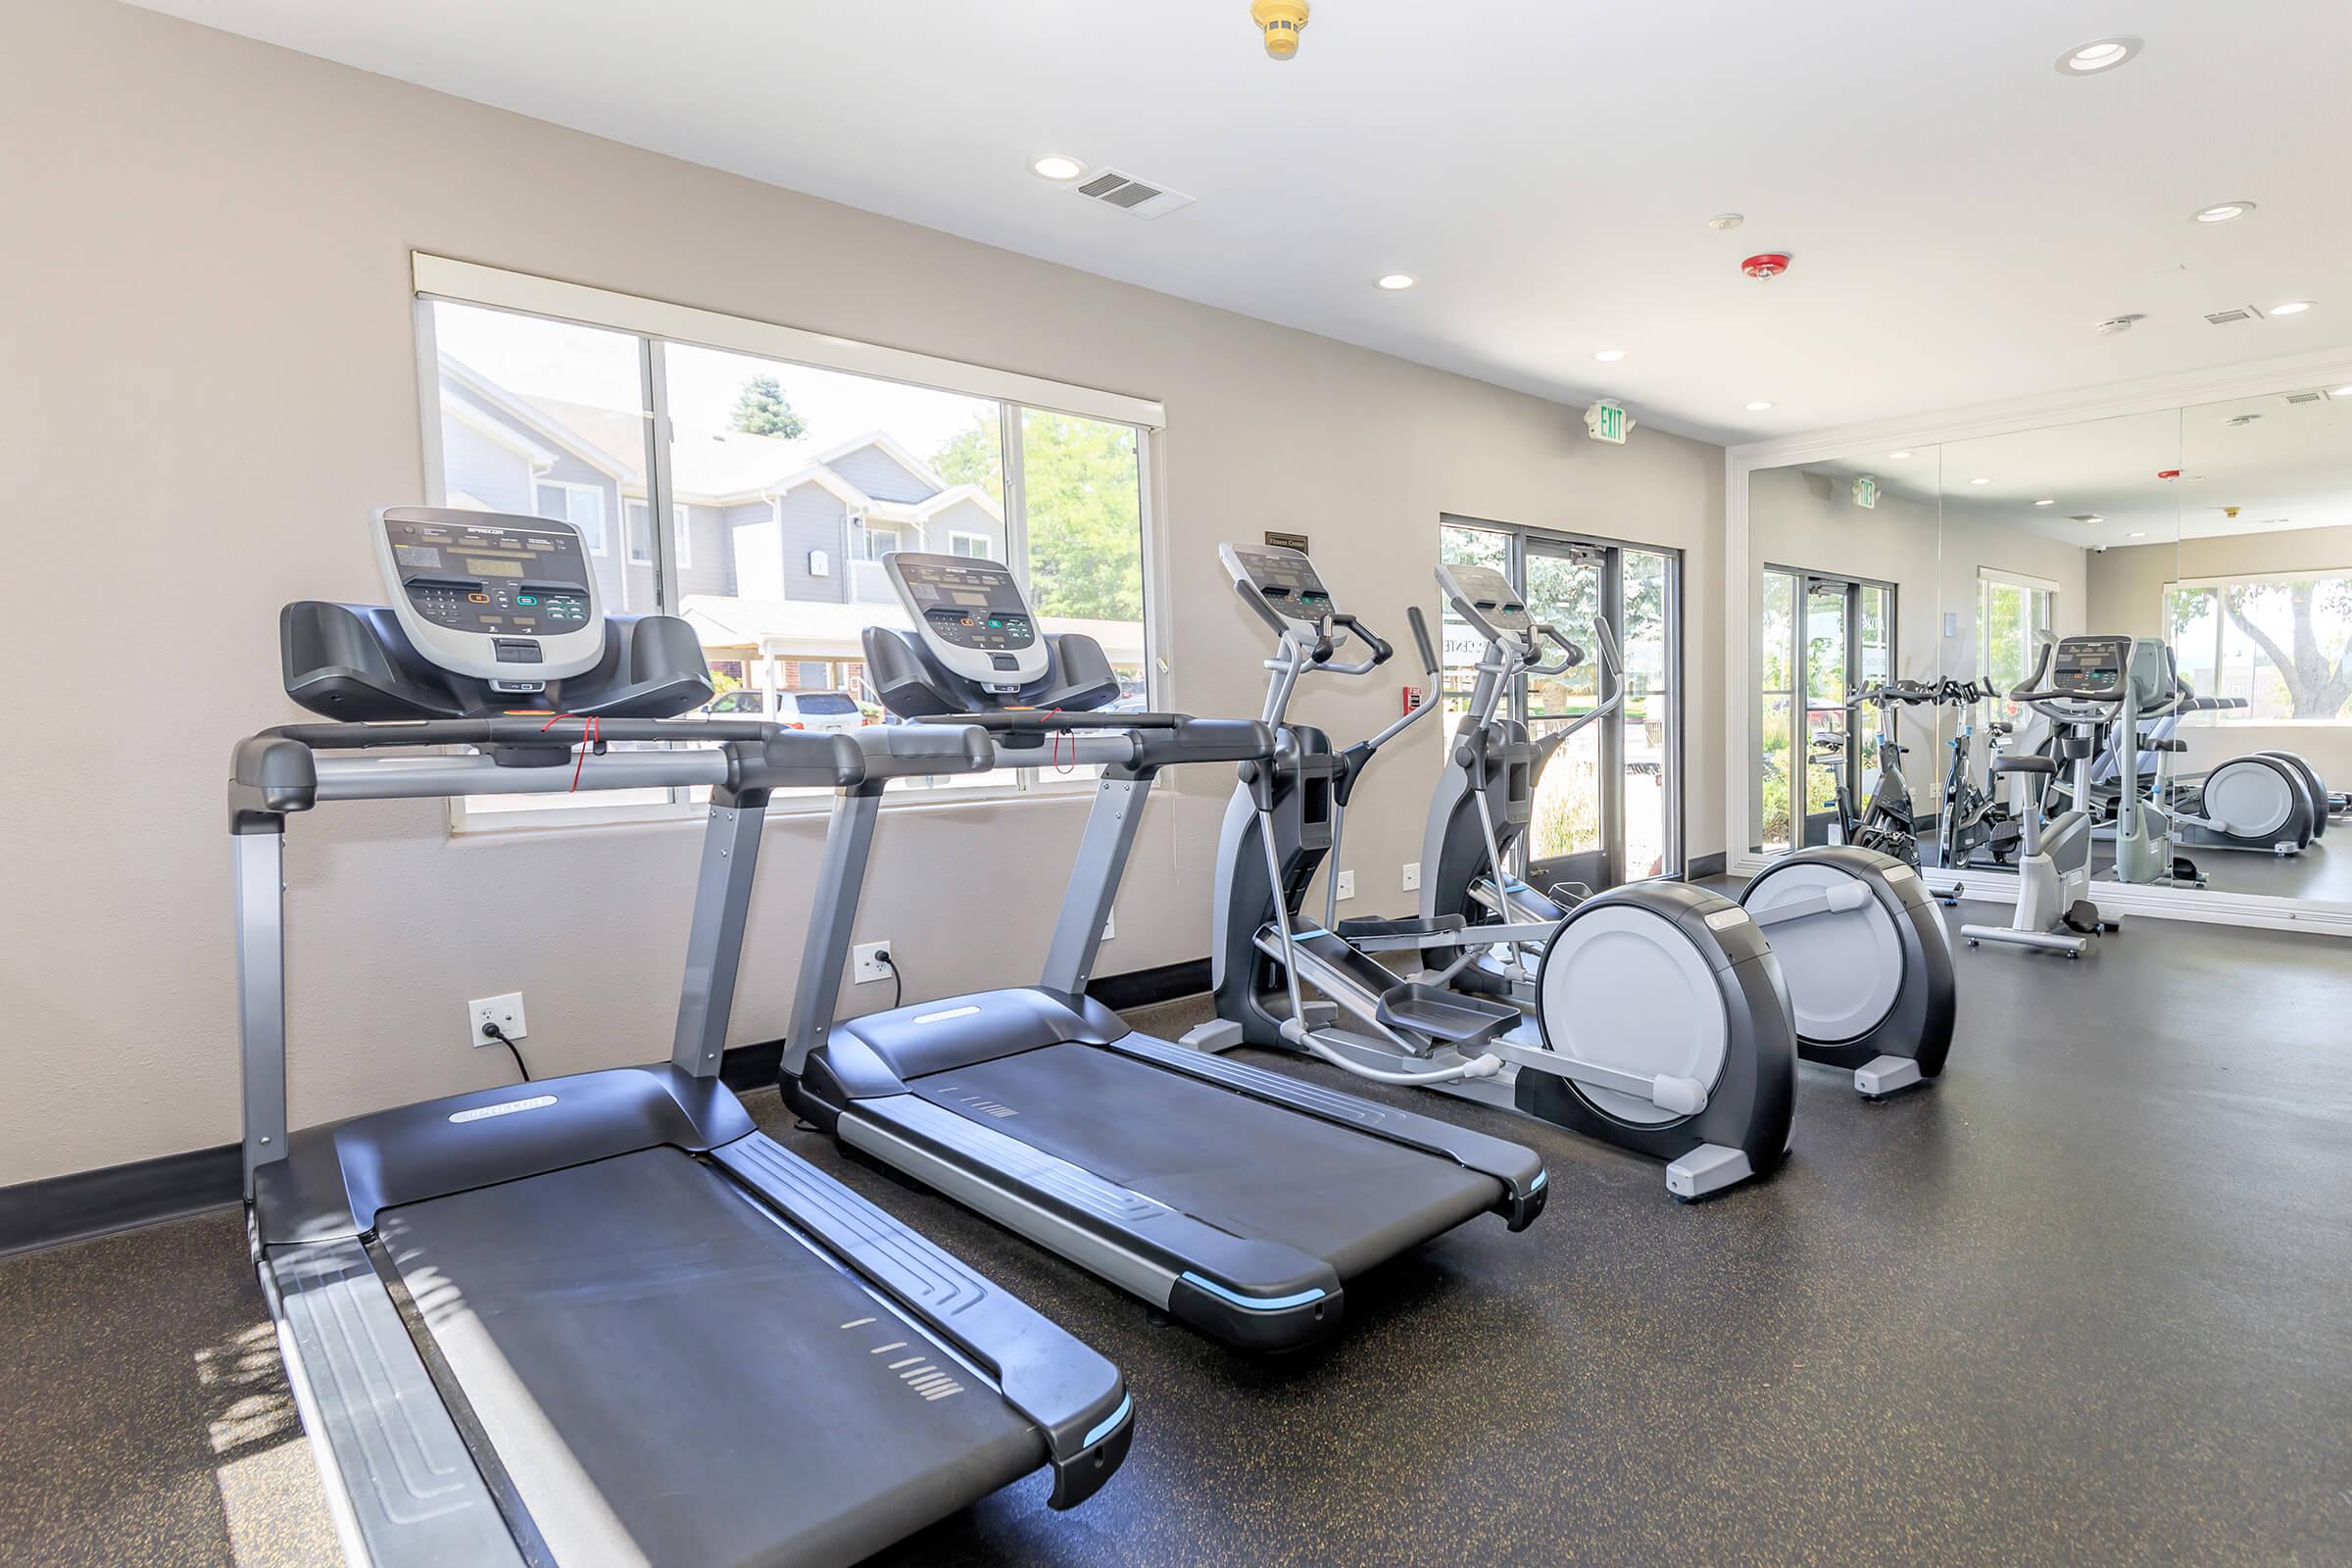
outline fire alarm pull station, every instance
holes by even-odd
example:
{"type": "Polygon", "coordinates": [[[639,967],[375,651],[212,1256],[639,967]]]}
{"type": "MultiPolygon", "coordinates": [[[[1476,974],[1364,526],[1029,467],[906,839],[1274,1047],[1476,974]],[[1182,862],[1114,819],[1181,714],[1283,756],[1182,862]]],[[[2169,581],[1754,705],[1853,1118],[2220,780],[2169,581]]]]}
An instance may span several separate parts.
{"type": "Polygon", "coordinates": [[[1424,692],[1422,688],[1407,686],[1402,688],[1402,710],[1405,715],[1415,711],[1422,706],[1424,699],[1424,692]]]}

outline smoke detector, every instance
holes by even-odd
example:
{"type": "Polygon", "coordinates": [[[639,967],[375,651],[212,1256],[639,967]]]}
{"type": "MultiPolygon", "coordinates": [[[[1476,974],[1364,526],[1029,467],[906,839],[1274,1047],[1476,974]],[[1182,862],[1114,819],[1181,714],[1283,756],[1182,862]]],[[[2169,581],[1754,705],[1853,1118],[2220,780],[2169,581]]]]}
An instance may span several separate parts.
{"type": "Polygon", "coordinates": [[[2129,331],[2137,322],[2146,318],[2143,313],[2128,313],[2107,318],[2095,324],[2094,331],[2099,335],[2114,335],[2129,331]]]}
{"type": "Polygon", "coordinates": [[[1297,55],[1301,30],[1307,24],[1309,8],[1307,0],[1252,0],[1250,16],[1262,33],[1267,56],[1277,61],[1289,61],[1297,55]]]}
{"type": "Polygon", "coordinates": [[[1741,263],[1741,269],[1745,275],[1760,281],[1768,281],[1786,271],[1790,266],[1791,258],[1786,253],[1767,252],[1750,256],[1741,263]]]}
{"type": "Polygon", "coordinates": [[[1724,213],[1708,219],[1708,226],[1713,230],[1723,232],[1739,228],[1743,222],[1743,215],[1737,213],[1724,213]]]}
{"type": "Polygon", "coordinates": [[[1193,203],[1195,198],[1138,178],[1113,169],[1104,169],[1092,178],[1071,188],[1082,198],[1124,211],[1137,218],[1154,219],[1193,203]]]}

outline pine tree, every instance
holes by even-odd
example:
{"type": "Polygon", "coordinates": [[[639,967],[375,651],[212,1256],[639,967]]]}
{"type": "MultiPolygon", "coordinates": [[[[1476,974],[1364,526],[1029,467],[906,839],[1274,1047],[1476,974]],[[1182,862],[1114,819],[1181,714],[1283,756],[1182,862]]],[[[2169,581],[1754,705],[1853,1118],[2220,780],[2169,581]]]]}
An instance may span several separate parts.
{"type": "Polygon", "coordinates": [[[732,428],[742,432],[787,440],[798,438],[806,429],[805,420],[792,409],[776,377],[760,376],[746,380],[731,417],[732,428]]]}

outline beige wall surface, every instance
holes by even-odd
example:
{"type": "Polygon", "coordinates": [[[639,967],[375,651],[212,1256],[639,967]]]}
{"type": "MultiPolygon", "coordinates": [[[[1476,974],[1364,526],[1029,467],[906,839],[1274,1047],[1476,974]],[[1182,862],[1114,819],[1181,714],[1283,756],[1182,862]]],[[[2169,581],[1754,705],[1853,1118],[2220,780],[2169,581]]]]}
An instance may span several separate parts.
{"type": "MultiPolygon", "coordinates": [[[[1690,852],[1721,851],[1721,451],[1644,429],[1621,450],[1586,441],[1575,411],[98,0],[16,8],[0,78],[0,209],[10,216],[0,424],[16,441],[12,585],[0,651],[40,723],[0,754],[0,1081],[9,1087],[0,1184],[233,1141],[237,1075],[221,775],[234,737],[298,715],[276,688],[275,611],[285,600],[376,592],[363,522],[371,508],[423,496],[408,267],[412,248],[1161,400],[1169,413],[1159,498],[1172,703],[1201,712],[1255,710],[1259,636],[1220,576],[1213,546],[1271,527],[1309,531],[1338,589],[1383,625],[1430,598],[1441,512],[1606,534],[1686,549],[1690,852]]],[[[533,1067],[545,1073],[645,1058],[665,1051],[684,943],[696,839],[685,825],[449,837],[437,803],[341,807],[294,823],[289,847],[292,1087],[298,1122],[499,1081],[508,1063],[464,1045],[464,1000],[517,988],[527,994],[533,1067]]],[[[884,818],[860,938],[889,937],[917,997],[1027,977],[1041,957],[1083,807],[1069,800],[895,811],[884,818]],[[986,875],[1013,912],[982,935],[924,906],[924,886],[986,875]]],[[[1210,852],[1230,775],[1212,768],[1153,800],[1102,969],[1135,970],[1205,954],[1210,852]]],[[[769,828],[733,1039],[782,1033],[820,825],[796,818],[769,828]]],[[[1396,867],[1414,855],[1439,736],[1429,727],[1349,816],[1366,911],[1402,906],[1396,867]]],[[[1352,737],[1394,713],[1397,679],[1308,693],[1299,715],[1352,737]]]]}
{"type": "MultiPolygon", "coordinates": [[[[2101,630],[2139,636],[2165,636],[2164,589],[2171,582],[2203,578],[2352,569],[2352,526],[2190,538],[2172,544],[2112,549],[2089,557],[2089,591],[2094,625],[2101,630]]],[[[2189,748],[2177,762],[2182,771],[2202,771],[2230,758],[2267,749],[2289,750],[2306,757],[2333,791],[2352,779],[2352,724],[2297,723],[2226,723],[2208,718],[2184,721],[2179,732],[2189,748]]]]}

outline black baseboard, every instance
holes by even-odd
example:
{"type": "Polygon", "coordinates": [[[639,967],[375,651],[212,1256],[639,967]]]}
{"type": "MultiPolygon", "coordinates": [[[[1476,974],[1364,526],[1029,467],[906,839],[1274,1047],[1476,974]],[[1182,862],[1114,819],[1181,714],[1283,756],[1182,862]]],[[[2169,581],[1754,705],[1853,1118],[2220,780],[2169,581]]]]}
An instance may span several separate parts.
{"type": "Polygon", "coordinates": [[[0,1188],[0,1257],[187,1215],[238,1202],[241,1184],[241,1148],[232,1144],[0,1188]]]}
{"type": "Polygon", "coordinates": [[[1728,870],[1728,852],[1720,852],[1693,858],[1688,862],[1685,880],[1701,881],[1724,876],[1728,870]]]}
{"type": "Polygon", "coordinates": [[[1089,996],[1117,1011],[1206,993],[1212,986],[1212,961],[1205,957],[1093,980],[1088,987],[1089,996]]]}
{"type": "MultiPolygon", "coordinates": [[[[242,1176],[240,1147],[232,1144],[0,1188],[0,1257],[186,1216],[239,1201],[242,1176]]],[[[1207,991],[1211,982],[1210,962],[1206,957],[1095,980],[1088,993],[1114,1009],[1133,1008],[1207,991]]],[[[779,1040],[730,1048],[721,1060],[721,1081],[738,1094],[776,1085],[784,1043],[779,1040]]]]}

